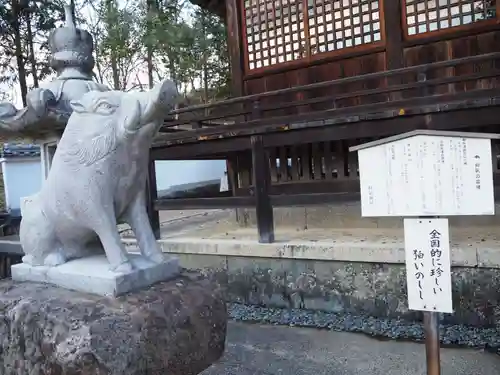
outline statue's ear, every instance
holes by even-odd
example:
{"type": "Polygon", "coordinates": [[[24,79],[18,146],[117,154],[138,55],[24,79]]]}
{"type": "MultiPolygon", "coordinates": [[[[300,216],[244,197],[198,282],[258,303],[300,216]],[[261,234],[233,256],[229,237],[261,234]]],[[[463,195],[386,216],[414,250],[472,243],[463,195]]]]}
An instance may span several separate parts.
{"type": "Polygon", "coordinates": [[[81,113],[85,111],[85,107],[84,106],[80,100],[73,100],[69,102],[71,103],[70,104],[71,108],[74,112],[81,113]]]}

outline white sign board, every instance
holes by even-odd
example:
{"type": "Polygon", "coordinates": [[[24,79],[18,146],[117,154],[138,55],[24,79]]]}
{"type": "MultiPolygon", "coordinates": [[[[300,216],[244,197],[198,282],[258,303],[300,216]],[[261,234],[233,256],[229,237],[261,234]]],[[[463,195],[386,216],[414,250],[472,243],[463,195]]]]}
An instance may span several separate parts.
{"type": "Polygon", "coordinates": [[[362,216],[369,217],[398,216],[440,216],[463,215],[494,215],[494,199],[491,143],[491,139],[420,135],[358,150],[359,162],[362,216]]]}
{"type": "Polygon", "coordinates": [[[413,310],[441,312],[446,313],[453,313],[452,302],[451,275],[450,248],[447,219],[404,219],[404,231],[408,296],[409,308],[413,310]]]}
{"type": "Polygon", "coordinates": [[[227,172],[225,172],[223,177],[221,177],[220,182],[220,192],[224,192],[229,191],[229,187],[228,180],[227,172]]]}

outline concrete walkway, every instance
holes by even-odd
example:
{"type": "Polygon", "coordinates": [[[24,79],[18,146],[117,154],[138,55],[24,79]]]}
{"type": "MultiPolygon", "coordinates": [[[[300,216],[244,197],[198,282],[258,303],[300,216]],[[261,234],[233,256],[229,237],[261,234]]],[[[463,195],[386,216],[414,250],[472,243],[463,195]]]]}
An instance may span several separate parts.
{"type": "MultiPolygon", "coordinates": [[[[390,341],[380,341],[358,334],[325,331],[309,329],[256,325],[230,322],[229,326],[227,346],[225,358],[201,374],[206,375],[271,375],[275,374],[292,375],[426,375],[424,346],[420,344],[390,341]]],[[[500,356],[476,350],[460,349],[442,349],[441,355],[442,363],[442,375],[489,375],[500,374],[500,356]]]]}

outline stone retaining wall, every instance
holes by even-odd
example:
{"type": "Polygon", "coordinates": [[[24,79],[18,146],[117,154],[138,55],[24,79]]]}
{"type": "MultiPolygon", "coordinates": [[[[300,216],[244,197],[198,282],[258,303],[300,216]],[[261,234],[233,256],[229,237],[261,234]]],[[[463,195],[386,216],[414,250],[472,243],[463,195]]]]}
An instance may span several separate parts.
{"type": "MultiPolygon", "coordinates": [[[[411,320],[420,320],[422,314],[408,310],[407,305],[405,268],[403,264],[393,264],[335,261],[280,259],[178,253],[183,267],[199,270],[216,279],[224,285],[228,301],[272,307],[301,308],[334,312],[349,312],[359,314],[366,314],[377,317],[398,317],[411,320]]],[[[480,327],[489,327],[500,324],[500,269],[494,268],[462,267],[453,267],[453,300],[455,313],[443,315],[443,323],[462,324],[480,327]]]]}

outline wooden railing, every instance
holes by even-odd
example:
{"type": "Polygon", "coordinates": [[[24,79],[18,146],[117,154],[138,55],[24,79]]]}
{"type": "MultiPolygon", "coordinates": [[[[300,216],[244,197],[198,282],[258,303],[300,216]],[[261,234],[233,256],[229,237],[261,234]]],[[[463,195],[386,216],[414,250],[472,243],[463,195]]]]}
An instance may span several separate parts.
{"type": "Polygon", "coordinates": [[[335,119],[335,123],[346,121],[351,117],[404,109],[406,114],[411,114],[426,107],[457,101],[474,100],[481,91],[480,97],[497,96],[500,91],[500,83],[496,80],[500,75],[500,52],[492,53],[374,73],[267,92],[260,94],[234,98],[219,102],[183,108],[173,112],[177,119],[166,122],[160,131],[166,133],[163,137],[166,145],[182,142],[195,142],[201,140],[218,139],[225,137],[246,136],[276,131],[285,126],[290,130],[326,125],[320,121],[335,119]],[[377,88],[351,89],[360,86],[377,86],[377,88]]]}

